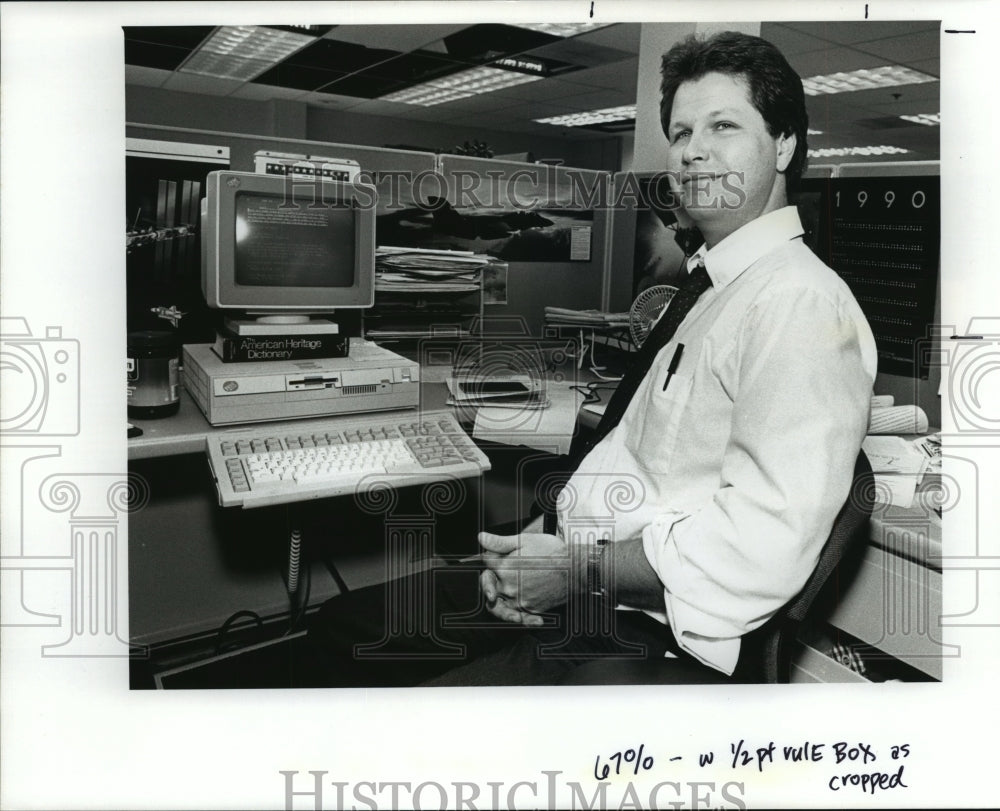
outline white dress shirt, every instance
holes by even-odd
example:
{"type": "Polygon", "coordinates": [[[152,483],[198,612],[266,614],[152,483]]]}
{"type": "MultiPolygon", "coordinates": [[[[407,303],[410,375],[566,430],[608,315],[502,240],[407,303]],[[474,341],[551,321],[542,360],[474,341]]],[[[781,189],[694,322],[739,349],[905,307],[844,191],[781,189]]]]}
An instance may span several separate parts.
{"type": "Polygon", "coordinates": [[[671,627],[680,646],[706,664],[732,674],[739,656],[740,636],[761,625],[800,590],[813,568],[851,485],[855,460],[868,425],[870,398],[876,370],[876,350],[871,330],[847,285],[805,246],[796,209],[788,206],[750,222],[706,252],[704,246],[689,265],[702,256],[713,285],[695,304],[671,340],[661,349],[620,422],[584,459],[558,502],[560,530],[567,542],[587,543],[602,535],[612,541],[642,538],[645,554],[663,585],[667,614],[649,613],[671,627]],[[678,368],[664,389],[666,370],[680,343],[684,345],[678,368]]]}

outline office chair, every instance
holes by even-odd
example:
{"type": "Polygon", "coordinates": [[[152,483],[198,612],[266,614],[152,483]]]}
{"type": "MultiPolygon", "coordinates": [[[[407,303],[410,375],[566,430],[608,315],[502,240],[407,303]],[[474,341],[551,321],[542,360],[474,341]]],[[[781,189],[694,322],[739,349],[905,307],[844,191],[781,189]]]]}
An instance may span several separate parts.
{"type": "Polygon", "coordinates": [[[870,465],[863,451],[859,451],[855,466],[852,486],[848,497],[835,520],[830,534],[822,550],[816,566],[800,592],[763,626],[744,637],[740,668],[747,681],[755,683],[788,683],[790,675],[792,654],[798,631],[823,588],[850,552],[867,542],[869,521],[874,505],[875,483],[870,465]]]}
{"type": "Polygon", "coordinates": [[[790,679],[792,655],[798,632],[823,588],[849,555],[867,542],[869,521],[874,505],[874,479],[869,462],[863,451],[859,451],[849,496],[837,516],[814,570],[798,594],[761,627],[743,637],[740,660],[731,680],[688,659],[640,660],[601,660],[579,665],[566,682],[572,684],[595,684],[720,683],[787,683],[790,679]]]}

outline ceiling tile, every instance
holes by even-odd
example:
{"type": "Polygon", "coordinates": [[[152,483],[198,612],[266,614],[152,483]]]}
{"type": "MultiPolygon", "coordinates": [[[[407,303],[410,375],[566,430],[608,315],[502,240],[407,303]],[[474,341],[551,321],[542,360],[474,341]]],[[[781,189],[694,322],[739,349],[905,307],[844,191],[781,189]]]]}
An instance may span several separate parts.
{"type": "MultiPolygon", "coordinates": [[[[903,64],[914,69],[932,76],[941,77],[940,58],[932,59],[921,59],[914,61],[907,60],[903,64]]],[[[924,57],[928,54],[921,54],[920,56],[924,57]]]]}
{"type": "Polygon", "coordinates": [[[134,65],[171,71],[176,69],[187,57],[191,53],[190,49],[135,40],[128,39],[124,40],[124,55],[126,64],[134,65]]]}
{"type": "Polygon", "coordinates": [[[782,25],[817,38],[840,44],[853,44],[903,35],[920,31],[935,30],[939,27],[938,21],[881,21],[870,20],[853,22],[783,22],[782,25]]]}
{"type": "Polygon", "coordinates": [[[384,78],[373,75],[369,72],[358,72],[339,78],[331,83],[316,89],[320,93],[331,93],[344,96],[350,96],[367,99],[374,99],[404,88],[408,84],[389,78],[384,78]]]}
{"type": "Polygon", "coordinates": [[[616,107],[635,102],[631,101],[621,101],[621,94],[611,90],[603,89],[578,94],[558,100],[559,103],[576,111],[584,111],[616,107]]]}
{"type": "Polygon", "coordinates": [[[569,38],[527,51],[527,55],[556,60],[583,67],[593,67],[633,59],[635,55],[628,52],[580,41],[578,38],[569,38]]]}
{"type": "Polygon", "coordinates": [[[467,24],[429,24],[425,25],[347,25],[338,27],[326,36],[343,42],[369,46],[376,43],[381,47],[400,52],[405,52],[426,48],[434,43],[439,43],[443,38],[467,27],[467,24]]]}
{"type": "MultiPolygon", "coordinates": [[[[333,38],[321,38],[289,57],[283,64],[299,66],[341,73],[350,73],[363,70],[383,61],[399,55],[398,51],[377,47],[367,47],[363,45],[341,41],[333,38]]],[[[342,29],[338,28],[330,33],[334,36],[342,29]]],[[[381,44],[376,38],[372,44],[381,44]]]]}
{"type": "MultiPolygon", "coordinates": [[[[443,104],[435,105],[427,109],[437,109],[445,116],[453,115],[467,112],[489,114],[495,111],[505,110],[523,102],[519,98],[512,96],[507,96],[500,93],[485,93],[471,96],[443,104]]],[[[417,105],[397,105],[407,109],[416,109],[417,105]]],[[[539,81],[533,84],[541,84],[539,81]]],[[[529,84],[522,87],[529,87],[529,84]]]]}
{"type": "Polygon", "coordinates": [[[593,88],[586,85],[578,84],[563,78],[553,78],[504,89],[484,96],[504,99],[507,104],[527,102],[535,102],[564,99],[586,92],[590,92],[593,88]]]}
{"type": "Polygon", "coordinates": [[[290,64],[286,61],[268,70],[253,80],[257,84],[291,88],[306,91],[313,90],[326,85],[346,75],[345,73],[307,66],[290,64]]]}
{"type": "MultiPolygon", "coordinates": [[[[890,116],[913,115],[929,113],[940,113],[940,104],[934,103],[926,99],[908,99],[904,98],[897,101],[883,104],[879,106],[878,111],[882,116],[890,116]]],[[[926,126],[924,125],[914,124],[913,126],[926,126]]]]}
{"type": "Polygon", "coordinates": [[[632,55],[638,55],[641,32],[641,23],[618,23],[580,34],[572,38],[576,42],[592,44],[627,52],[632,55]]]}
{"type": "Polygon", "coordinates": [[[911,34],[873,41],[868,41],[854,45],[856,49],[882,57],[890,63],[897,63],[939,52],[940,44],[940,33],[936,30],[911,34]]]}
{"type": "Polygon", "coordinates": [[[763,23],[761,27],[761,36],[776,46],[787,58],[792,55],[811,51],[828,49],[830,45],[829,41],[804,32],[796,28],[794,24],[774,23],[763,23]]]}
{"type": "Polygon", "coordinates": [[[596,87],[616,89],[623,93],[631,96],[633,102],[637,83],[638,59],[632,58],[628,60],[613,64],[600,66],[577,72],[565,78],[567,82],[596,87]]]}
{"type": "Polygon", "coordinates": [[[548,34],[501,24],[477,24],[443,37],[448,54],[461,60],[486,61],[504,55],[522,53],[560,39],[548,34]]]}
{"type": "Polygon", "coordinates": [[[467,69],[469,65],[424,51],[415,51],[395,56],[378,63],[363,71],[364,74],[407,84],[418,84],[451,75],[467,69]]]}
{"type": "Polygon", "coordinates": [[[861,105],[852,105],[852,97],[858,94],[841,94],[837,96],[823,95],[825,96],[807,97],[806,101],[810,128],[821,131],[827,134],[849,131],[853,128],[853,122],[856,118],[869,117],[877,114],[878,110],[871,110],[861,105]]]}
{"type": "Polygon", "coordinates": [[[799,54],[791,57],[788,61],[803,79],[815,76],[861,69],[868,69],[883,66],[887,61],[883,58],[844,47],[799,54]]]}
{"type": "Polygon", "coordinates": [[[192,50],[198,46],[209,34],[215,30],[215,26],[125,26],[123,30],[125,39],[192,50]]]}

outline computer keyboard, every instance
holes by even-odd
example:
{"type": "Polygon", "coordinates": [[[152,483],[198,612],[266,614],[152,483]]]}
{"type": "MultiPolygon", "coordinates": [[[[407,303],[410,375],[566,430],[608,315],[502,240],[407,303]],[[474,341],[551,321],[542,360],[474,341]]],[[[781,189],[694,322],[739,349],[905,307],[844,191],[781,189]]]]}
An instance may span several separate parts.
{"type": "Polygon", "coordinates": [[[475,477],[490,469],[490,462],[461,428],[454,416],[448,411],[433,411],[405,416],[343,417],[299,421],[281,426],[263,425],[217,431],[208,436],[207,453],[222,506],[257,507],[350,494],[381,485],[400,487],[451,478],[475,477]]]}

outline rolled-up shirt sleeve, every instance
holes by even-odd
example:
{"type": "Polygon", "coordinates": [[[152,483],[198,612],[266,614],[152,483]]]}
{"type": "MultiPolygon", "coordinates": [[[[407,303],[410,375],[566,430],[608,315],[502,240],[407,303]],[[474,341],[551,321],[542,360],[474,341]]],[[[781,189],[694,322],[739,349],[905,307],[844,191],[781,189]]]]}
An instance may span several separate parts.
{"type": "Polygon", "coordinates": [[[868,328],[846,304],[822,292],[788,285],[767,291],[747,312],[730,359],[733,406],[731,432],[725,448],[717,490],[701,507],[683,515],[669,510],[643,528],[643,548],[664,587],[666,617],[680,646],[705,663],[731,674],[736,665],[742,635],[760,626],[799,591],[814,567],[837,514],[849,493],[857,454],[866,431],[874,372],[868,328]]]}

